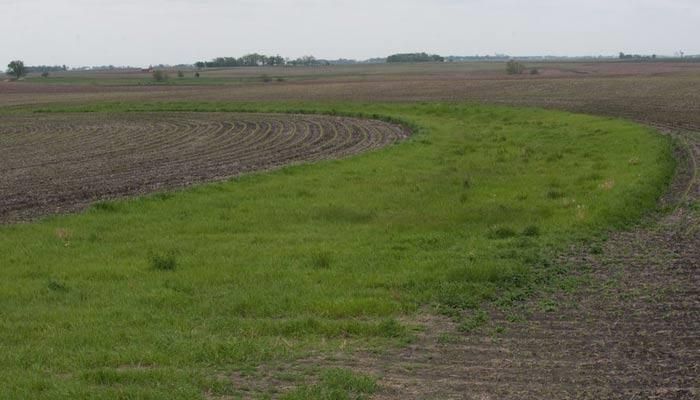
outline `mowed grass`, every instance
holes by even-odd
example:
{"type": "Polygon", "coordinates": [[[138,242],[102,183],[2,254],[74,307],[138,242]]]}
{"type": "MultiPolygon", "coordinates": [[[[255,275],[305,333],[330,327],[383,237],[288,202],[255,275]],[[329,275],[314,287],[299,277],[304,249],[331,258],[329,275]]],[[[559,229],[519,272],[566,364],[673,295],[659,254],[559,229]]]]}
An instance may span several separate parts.
{"type": "MultiPolygon", "coordinates": [[[[529,292],[561,270],[549,257],[555,251],[633,222],[654,206],[674,170],[668,140],[641,126],[617,120],[530,109],[514,109],[464,104],[361,105],[171,104],[113,104],[94,106],[93,111],[164,110],[236,111],[240,109],[313,111],[376,115],[404,120],[417,130],[411,139],[396,146],[343,160],[300,165],[175,192],[116,202],[99,203],[80,215],[51,217],[36,223],[0,227],[0,398],[126,398],[183,399],[239,395],[241,389],[232,373],[254,373],[257,366],[291,360],[315,352],[386,348],[410,341],[412,328],[398,319],[429,306],[453,316],[488,301],[504,304],[526,298],[529,292]]],[[[374,383],[343,370],[332,370],[288,393],[289,398],[343,398],[338,392],[372,393],[374,383]]]]}

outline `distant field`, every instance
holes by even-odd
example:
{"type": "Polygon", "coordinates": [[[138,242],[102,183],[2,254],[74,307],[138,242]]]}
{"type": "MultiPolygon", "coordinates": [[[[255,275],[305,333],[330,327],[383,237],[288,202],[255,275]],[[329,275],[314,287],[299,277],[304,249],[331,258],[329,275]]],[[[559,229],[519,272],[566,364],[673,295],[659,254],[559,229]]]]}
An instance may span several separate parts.
{"type": "Polygon", "coordinates": [[[3,109],[6,118],[37,120],[95,118],[133,119],[160,113],[164,124],[178,112],[303,112],[345,114],[403,121],[414,129],[414,136],[400,144],[344,160],[324,161],[187,189],[96,205],[81,214],[51,217],[37,223],[0,226],[0,311],[0,370],[0,398],[224,398],[250,394],[323,399],[323,393],[354,393],[361,397],[375,390],[374,379],[346,371],[314,368],[273,371],[278,388],[248,388],[248,394],[237,383],[237,376],[256,376],[259,367],[318,354],[364,350],[378,351],[410,341],[414,333],[413,316],[425,309],[453,317],[466,331],[475,324],[462,311],[477,309],[484,300],[505,307],[524,298],[564,272],[551,262],[551,254],[575,242],[594,239],[612,228],[627,225],[655,206],[673,170],[669,141],[646,128],[619,120],[548,111],[462,104],[324,104],[167,102],[130,102],[50,105],[3,109]]]}
{"type": "Polygon", "coordinates": [[[200,78],[193,78],[191,70],[180,80],[172,71],[169,82],[155,84],[149,73],[86,73],[80,72],[58,73],[47,79],[31,76],[24,82],[0,82],[0,106],[37,105],[55,103],[77,104],[108,101],[187,101],[252,102],[258,101],[313,102],[372,102],[469,101],[520,106],[533,106],[646,120],[661,123],[700,127],[700,113],[695,112],[700,105],[700,63],[636,62],[547,63],[526,63],[527,69],[538,68],[538,75],[507,76],[504,63],[466,63],[336,66],[314,68],[239,68],[202,71],[200,78]]]}

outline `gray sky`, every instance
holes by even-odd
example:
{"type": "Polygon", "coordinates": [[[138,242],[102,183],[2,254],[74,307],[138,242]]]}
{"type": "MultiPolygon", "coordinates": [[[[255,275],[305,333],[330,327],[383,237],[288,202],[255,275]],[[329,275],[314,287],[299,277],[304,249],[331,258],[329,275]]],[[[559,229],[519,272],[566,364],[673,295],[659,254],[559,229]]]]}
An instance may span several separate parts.
{"type": "Polygon", "coordinates": [[[320,58],[369,58],[399,52],[425,51],[448,55],[463,55],[504,53],[514,55],[612,55],[618,52],[670,54],[682,50],[689,54],[700,54],[700,0],[324,0],[11,0],[0,0],[0,65],[4,66],[12,59],[23,59],[27,64],[108,65],[136,65],[189,63],[218,56],[239,56],[252,51],[294,57],[310,54],[320,58]]]}

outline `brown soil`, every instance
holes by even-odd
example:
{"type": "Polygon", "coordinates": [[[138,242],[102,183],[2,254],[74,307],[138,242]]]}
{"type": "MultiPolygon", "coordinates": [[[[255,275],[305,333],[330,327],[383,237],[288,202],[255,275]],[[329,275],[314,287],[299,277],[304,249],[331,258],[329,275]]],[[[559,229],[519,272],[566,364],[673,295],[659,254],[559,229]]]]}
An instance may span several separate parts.
{"type": "Polygon", "coordinates": [[[294,163],[341,157],[384,146],[407,137],[408,132],[400,127],[378,121],[323,116],[178,113],[130,113],[121,115],[93,114],[6,116],[0,121],[0,210],[0,223],[27,219],[49,213],[61,213],[80,209],[97,200],[151,192],[157,190],[181,187],[199,182],[224,179],[244,173],[274,168],[294,163]]]}

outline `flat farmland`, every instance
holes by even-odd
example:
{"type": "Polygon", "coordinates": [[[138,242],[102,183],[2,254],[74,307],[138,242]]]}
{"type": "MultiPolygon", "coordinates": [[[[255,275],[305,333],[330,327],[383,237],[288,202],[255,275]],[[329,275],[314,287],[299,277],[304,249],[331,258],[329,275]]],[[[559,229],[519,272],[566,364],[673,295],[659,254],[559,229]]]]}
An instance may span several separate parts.
{"type": "Polygon", "coordinates": [[[200,75],[154,83],[147,73],[81,72],[0,84],[0,170],[4,223],[0,227],[0,346],[0,398],[274,398],[291,399],[524,398],[695,398],[698,392],[698,229],[699,63],[585,63],[531,63],[537,75],[507,76],[502,63],[380,65],[309,68],[253,68],[202,70],[200,75]]]}
{"type": "Polygon", "coordinates": [[[165,85],[152,84],[148,73],[137,73],[137,80],[113,85],[102,85],[98,82],[117,82],[125,76],[120,73],[70,73],[69,84],[60,83],[62,78],[30,78],[30,82],[0,82],[0,105],[24,105],[54,103],[78,103],[100,101],[226,101],[245,102],[263,101],[308,102],[350,101],[359,102],[472,101],[521,106],[534,106],[594,114],[610,115],[673,124],[700,125],[700,117],[697,112],[700,87],[700,63],[663,63],[602,62],[598,63],[534,63],[525,65],[540,70],[539,75],[507,76],[502,63],[472,63],[348,66],[309,68],[239,68],[202,71],[200,80],[185,80],[181,85],[175,76],[165,85]],[[284,81],[264,82],[260,79],[264,74],[272,78],[282,77],[284,81]]]}

